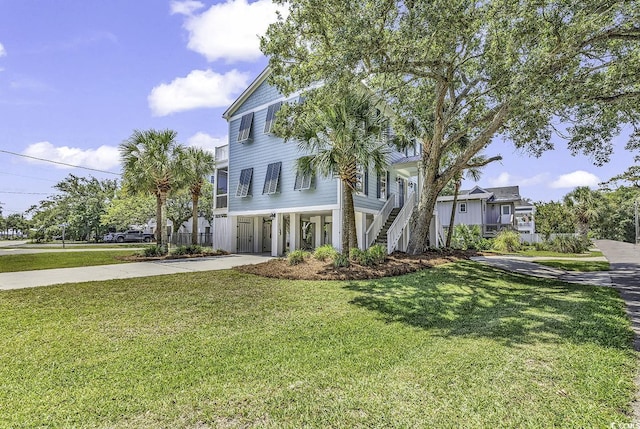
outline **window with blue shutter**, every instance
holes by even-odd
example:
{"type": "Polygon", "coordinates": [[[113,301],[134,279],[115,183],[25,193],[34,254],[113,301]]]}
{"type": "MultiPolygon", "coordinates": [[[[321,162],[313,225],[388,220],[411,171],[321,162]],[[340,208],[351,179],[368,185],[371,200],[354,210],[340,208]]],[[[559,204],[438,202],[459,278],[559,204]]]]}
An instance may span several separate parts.
{"type": "Polygon", "coordinates": [[[251,132],[252,121],[254,116],[253,112],[243,115],[242,117],[240,127],[237,140],[239,142],[244,142],[249,140],[251,132]]]}
{"type": "Polygon", "coordinates": [[[275,194],[277,191],[282,162],[276,162],[268,165],[267,171],[263,188],[263,194],[275,194]]]}
{"type": "Polygon", "coordinates": [[[252,179],[253,168],[242,169],[241,173],[236,193],[236,197],[245,197],[249,196],[252,179]]]}
{"type": "Polygon", "coordinates": [[[264,129],[264,133],[267,134],[272,132],[273,125],[275,124],[277,112],[279,111],[282,105],[282,102],[278,102],[273,104],[268,107],[266,120],[264,129]]]}

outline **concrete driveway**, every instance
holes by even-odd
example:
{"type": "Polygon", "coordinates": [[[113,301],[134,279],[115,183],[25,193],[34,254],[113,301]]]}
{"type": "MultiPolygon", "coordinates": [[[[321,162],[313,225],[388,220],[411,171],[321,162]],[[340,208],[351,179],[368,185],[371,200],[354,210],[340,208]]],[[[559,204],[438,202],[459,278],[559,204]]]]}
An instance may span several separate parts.
{"type": "Polygon", "coordinates": [[[271,259],[272,256],[248,254],[235,254],[231,255],[201,258],[143,262],[110,265],[54,269],[0,273],[0,291],[5,290],[54,285],[58,284],[131,278],[180,273],[228,269],[235,266],[259,263],[271,259]]]}

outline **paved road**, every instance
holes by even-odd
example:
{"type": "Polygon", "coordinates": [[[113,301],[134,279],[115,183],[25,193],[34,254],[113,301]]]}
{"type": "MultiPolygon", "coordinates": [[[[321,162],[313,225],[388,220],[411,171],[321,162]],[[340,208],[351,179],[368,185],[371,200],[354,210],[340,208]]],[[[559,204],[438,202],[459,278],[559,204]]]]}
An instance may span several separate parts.
{"type": "Polygon", "coordinates": [[[4,273],[0,273],[0,291],[14,289],[52,285],[57,284],[130,278],[190,272],[227,269],[236,266],[263,262],[272,258],[269,256],[246,254],[241,255],[236,254],[214,257],[176,260],[130,263],[98,266],[41,270],[4,273]]]}

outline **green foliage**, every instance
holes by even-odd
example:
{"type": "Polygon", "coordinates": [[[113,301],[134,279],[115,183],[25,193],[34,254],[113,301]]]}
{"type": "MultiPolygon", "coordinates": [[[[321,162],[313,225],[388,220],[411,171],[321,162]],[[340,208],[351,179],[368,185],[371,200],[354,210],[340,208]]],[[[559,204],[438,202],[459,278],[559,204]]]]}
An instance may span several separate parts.
{"type": "Polygon", "coordinates": [[[179,246],[172,250],[172,255],[198,255],[209,252],[199,245],[195,245],[191,244],[192,245],[187,245],[179,246]]]}
{"type": "Polygon", "coordinates": [[[305,261],[305,259],[309,258],[311,255],[311,253],[307,251],[301,250],[303,249],[297,249],[288,253],[287,258],[289,265],[297,265],[305,261]]]}
{"type": "Polygon", "coordinates": [[[383,263],[386,259],[387,254],[387,250],[385,246],[379,244],[375,244],[377,245],[372,246],[367,250],[374,265],[378,265],[383,263]]]}
{"type": "Polygon", "coordinates": [[[364,251],[358,248],[354,248],[350,249],[349,255],[349,259],[354,262],[360,265],[367,266],[374,266],[380,264],[384,262],[386,258],[386,248],[381,245],[375,245],[364,251]]]}
{"type": "Polygon", "coordinates": [[[145,246],[143,250],[143,255],[147,257],[152,257],[163,256],[166,254],[166,250],[161,246],[157,245],[152,245],[150,246],[145,246]]]}
{"type": "Polygon", "coordinates": [[[320,261],[325,261],[328,259],[333,260],[338,253],[336,249],[330,244],[326,244],[319,247],[314,250],[313,255],[314,258],[320,261]]]}
{"type": "Polygon", "coordinates": [[[570,253],[579,254],[588,251],[592,244],[590,240],[586,237],[582,236],[566,235],[559,235],[552,240],[549,245],[550,250],[562,253],[570,253]]]}
{"type": "Polygon", "coordinates": [[[350,261],[349,256],[341,253],[334,258],[333,263],[334,267],[337,268],[349,267],[350,265],[350,261]]]}
{"type": "Polygon", "coordinates": [[[535,203],[536,210],[535,221],[536,232],[542,234],[547,241],[552,234],[575,233],[575,226],[572,215],[568,208],[561,202],[544,202],[540,201],[535,203]]]}
{"type": "Polygon", "coordinates": [[[493,240],[492,248],[500,252],[514,252],[520,249],[521,244],[520,239],[520,234],[515,231],[506,229],[499,232],[493,240]]]}
{"type": "Polygon", "coordinates": [[[491,246],[491,241],[482,237],[482,231],[479,225],[475,225],[469,226],[465,224],[459,224],[454,227],[452,238],[452,247],[456,249],[467,250],[488,250],[491,246]]]}

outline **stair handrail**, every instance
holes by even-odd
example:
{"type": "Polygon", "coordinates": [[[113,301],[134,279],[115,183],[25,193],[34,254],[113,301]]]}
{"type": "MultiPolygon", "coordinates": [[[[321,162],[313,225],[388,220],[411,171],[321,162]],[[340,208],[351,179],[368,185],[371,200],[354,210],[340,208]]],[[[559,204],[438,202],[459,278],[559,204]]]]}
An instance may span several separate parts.
{"type": "Polygon", "coordinates": [[[388,198],[386,202],[383,206],[378,214],[374,216],[374,220],[370,226],[367,230],[365,234],[365,241],[366,245],[365,248],[369,248],[373,243],[382,229],[388,218],[391,212],[396,205],[396,199],[395,194],[391,193],[388,198]]]}
{"type": "Polygon", "coordinates": [[[402,234],[402,232],[410,220],[416,203],[415,191],[411,191],[408,196],[404,206],[401,209],[396,218],[387,231],[387,253],[389,254],[393,252],[402,234]]]}

